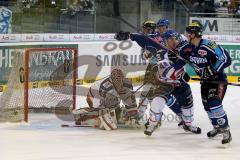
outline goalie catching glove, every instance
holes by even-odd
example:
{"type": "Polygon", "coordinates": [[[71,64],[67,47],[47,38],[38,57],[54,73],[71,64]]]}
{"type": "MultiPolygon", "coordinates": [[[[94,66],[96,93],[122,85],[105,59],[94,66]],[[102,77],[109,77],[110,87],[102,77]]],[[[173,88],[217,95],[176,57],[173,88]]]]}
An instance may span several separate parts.
{"type": "Polygon", "coordinates": [[[123,109],[122,118],[121,122],[122,121],[126,126],[129,126],[139,128],[140,126],[139,121],[138,123],[139,119],[139,113],[137,107],[129,108],[127,106],[121,109],[123,109]]]}

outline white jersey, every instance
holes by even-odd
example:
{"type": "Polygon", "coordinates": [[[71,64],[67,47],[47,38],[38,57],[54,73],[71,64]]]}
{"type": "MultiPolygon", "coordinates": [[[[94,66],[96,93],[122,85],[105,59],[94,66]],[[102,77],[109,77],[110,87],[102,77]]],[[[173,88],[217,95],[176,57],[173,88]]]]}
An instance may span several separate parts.
{"type": "Polygon", "coordinates": [[[133,93],[132,94],[133,87],[131,82],[126,78],[124,78],[123,87],[123,89],[119,92],[118,93],[114,86],[110,77],[107,77],[103,79],[95,82],[90,86],[89,93],[88,93],[93,99],[93,106],[94,108],[103,107],[110,107],[116,105],[120,103],[120,100],[122,100],[123,104],[129,106],[134,104],[132,103],[136,103],[135,97],[133,93]]]}

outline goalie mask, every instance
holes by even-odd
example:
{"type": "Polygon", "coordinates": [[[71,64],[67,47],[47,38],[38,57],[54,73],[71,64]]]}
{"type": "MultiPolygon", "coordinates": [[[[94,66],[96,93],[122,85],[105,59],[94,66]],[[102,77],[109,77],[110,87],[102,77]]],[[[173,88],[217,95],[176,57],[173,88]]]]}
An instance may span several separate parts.
{"type": "Polygon", "coordinates": [[[121,91],[123,88],[123,83],[124,75],[122,71],[123,70],[117,69],[113,69],[111,73],[111,77],[110,75],[113,84],[115,88],[117,91],[121,91]]]}

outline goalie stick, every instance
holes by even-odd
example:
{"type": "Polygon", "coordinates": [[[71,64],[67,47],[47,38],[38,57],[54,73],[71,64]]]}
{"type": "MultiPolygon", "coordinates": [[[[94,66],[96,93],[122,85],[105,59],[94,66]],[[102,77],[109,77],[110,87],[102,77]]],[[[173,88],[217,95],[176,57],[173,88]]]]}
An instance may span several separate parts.
{"type": "MultiPolygon", "coordinates": [[[[92,125],[81,125],[71,124],[73,125],[69,124],[62,124],[61,127],[66,128],[96,128],[96,126],[92,125]]],[[[134,129],[133,128],[133,127],[127,125],[121,124],[117,124],[118,128],[134,129]]]]}
{"type": "Polygon", "coordinates": [[[134,94],[141,89],[141,88],[152,80],[154,80],[152,78],[150,79],[142,84],[142,85],[138,87],[140,88],[138,88],[134,91],[133,92],[134,94]]]}
{"type": "Polygon", "coordinates": [[[71,128],[84,127],[82,128],[88,127],[86,128],[92,127],[96,127],[93,125],[80,125],[72,124],[74,125],[68,124],[61,124],[61,127],[67,127],[71,128]]]}

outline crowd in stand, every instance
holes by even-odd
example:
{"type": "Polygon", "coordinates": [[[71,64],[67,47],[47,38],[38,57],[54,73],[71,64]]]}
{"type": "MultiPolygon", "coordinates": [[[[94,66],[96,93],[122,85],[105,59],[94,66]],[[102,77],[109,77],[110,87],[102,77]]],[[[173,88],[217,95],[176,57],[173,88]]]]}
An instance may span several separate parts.
{"type": "Polygon", "coordinates": [[[220,17],[229,14],[236,14],[240,15],[240,0],[191,0],[187,1],[184,1],[190,9],[193,12],[210,13],[217,13],[218,17],[220,17]]]}
{"type": "Polygon", "coordinates": [[[69,6],[67,12],[69,14],[72,16],[76,15],[78,12],[85,11],[90,11],[94,9],[94,5],[93,0],[73,0],[71,4],[69,6]]]}
{"type": "Polygon", "coordinates": [[[94,9],[92,8],[93,6],[93,2],[90,0],[74,0],[72,4],[71,3],[70,7],[77,11],[88,10],[94,9]]]}
{"type": "Polygon", "coordinates": [[[42,8],[40,7],[45,8],[53,8],[57,7],[57,3],[58,5],[60,1],[58,0],[21,0],[21,6],[24,8],[42,8]]]}

